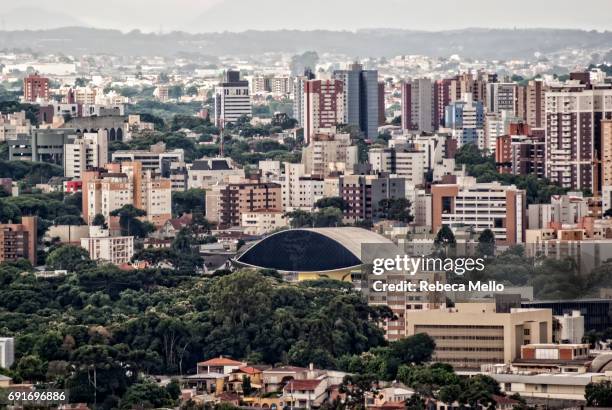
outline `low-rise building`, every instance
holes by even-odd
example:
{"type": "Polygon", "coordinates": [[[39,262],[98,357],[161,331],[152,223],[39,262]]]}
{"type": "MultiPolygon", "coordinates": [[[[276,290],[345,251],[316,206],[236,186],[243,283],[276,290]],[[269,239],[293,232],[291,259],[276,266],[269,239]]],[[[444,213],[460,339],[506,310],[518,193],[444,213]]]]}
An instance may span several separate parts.
{"type": "Polygon", "coordinates": [[[287,221],[282,211],[276,210],[253,210],[255,211],[242,213],[241,225],[244,229],[244,233],[251,235],[263,235],[278,229],[283,228],[288,226],[287,221]]]}
{"type": "Polygon", "coordinates": [[[89,237],[81,238],[81,247],[87,251],[92,260],[111,263],[115,265],[120,265],[129,263],[134,253],[134,236],[110,236],[109,231],[98,226],[91,226],[89,237]]]}

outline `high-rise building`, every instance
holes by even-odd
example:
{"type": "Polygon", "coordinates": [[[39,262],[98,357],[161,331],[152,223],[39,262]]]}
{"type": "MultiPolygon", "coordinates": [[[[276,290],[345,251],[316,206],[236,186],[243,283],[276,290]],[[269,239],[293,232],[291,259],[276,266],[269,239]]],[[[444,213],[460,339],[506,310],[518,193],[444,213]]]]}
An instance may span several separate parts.
{"type": "Polygon", "coordinates": [[[343,123],[345,115],[344,111],[345,107],[344,100],[345,96],[343,83],[338,80],[309,80],[305,82],[304,94],[303,121],[305,142],[309,143],[311,138],[316,134],[333,128],[337,125],[343,123]]]}
{"type": "Polygon", "coordinates": [[[379,118],[378,125],[380,126],[385,124],[386,122],[385,105],[385,82],[383,81],[378,83],[378,108],[379,118]]]}
{"type": "Polygon", "coordinates": [[[302,153],[302,162],[305,168],[305,173],[313,176],[324,177],[339,173],[352,172],[355,166],[358,162],[358,147],[351,145],[350,134],[326,133],[321,133],[313,135],[308,146],[304,147],[302,153]]]}
{"type": "Polygon", "coordinates": [[[494,83],[487,83],[487,92],[486,107],[489,113],[495,113],[500,114],[505,111],[509,115],[516,116],[517,106],[517,85],[513,83],[492,82],[494,83]]]}
{"type": "Polygon", "coordinates": [[[435,131],[440,127],[445,127],[445,109],[451,102],[451,89],[452,79],[442,79],[440,80],[436,80],[433,85],[433,105],[432,118],[434,130],[435,131]]]}
{"type": "Polygon", "coordinates": [[[545,119],[544,114],[544,103],[545,89],[542,79],[530,80],[527,85],[517,86],[517,111],[516,115],[521,118],[532,128],[543,128],[545,119]]]}
{"type": "Polygon", "coordinates": [[[608,186],[612,185],[612,120],[601,120],[601,144],[600,142],[601,150],[601,186],[608,186]]]}
{"type": "Polygon", "coordinates": [[[477,183],[474,178],[466,178],[463,184],[445,184],[433,185],[431,189],[432,197],[432,231],[436,234],[443,224],[450,227],[457,226],[468,226],[473,228],[475,233],[479,233],[486,229],[490,229],[495,235],[496,241],[501,244],[510,245],[520,243],[524,241],[526,225],[526,194],[524,190],[519,190],[513,185],[505,186],[497,182],[489,183],[477,183]]]}
{"type": "Polygon", "coordinates": [[[405,178],[407,182],[412,185],[420,185],[424,182],[426,158],[426,152],[415,148],[403,147],[395,147],[391,148],[373,148],[368,152],[369,162],[372,166],[372,170],[378,172],[382,172],[405,178]]]}
{"type": "Polygon", "coordinates": [[[480,149],[484,149],[484,110],[482,102],[473,100],[471,93],[465,93],[460,100],[451,102],[446,108],[445,115],[445,124],[447,128],[451,129],[452,135],[457,139],[459,147],[466,144],[476,144],[480,149]]]}
{"type": "Polygon", "coordinates": [[[343,210],[343,219],[348,222],[354,222],[364,220],[372,220],[380,217],[380,201],[384,199],[391,199],[406,198],[406,178],[371,175],[346,175],[339,178],[339,185],[340,195],[347,205],[347,209],[343,210]]]}
{"type": "Polygon", "coordinates": [[[306,82],[315,78],[313,73],[309,70],[305,70],[304,75],[294,77],[293,92],[293,116],[298,122],[298,126],[304,127],[304,119],[305,101],[304,94],[305,86],[306,82]]]}
{"type": "Polygon", "coordinates": [[[240,71],[227,70],[224,75],[224,80],[215,89],[215,96],[214,100],[215,108],[215,125],[220,126],[234,122],[243,117],[252,117],[252,110],[251,99],[248,81],[240,79],[240,71]]]}
{"type": "Polygon", "coordinates": [[[104,167],[108,161],[108,138],[107,131],[102,129],[95,133],[86,133],[72,141],[64,146],[64,176],[79,179],[84,171],[88,169],[104,167]]]}
{"type": "Polygon", "coordinates": [[[82,173],[83,189],[83,218],[89,224],[97,214],[103,215],[108,222],[111,212],[126,205],[131,205],[146,212],[146,219],[157,226],[163,225],[171,216],[171,180],[167,178],[162,178],[149,170],[143,170],[142,165],[139,161],[116,164],[107,164],[108,170],[96,170],[86,171],[82,173]]]}
{"type": "Polygon", "coordinates": [[[344,119],[343,123],[356,126],[363,132],[366,138],[376,138],[378,133],[379,115],[379,94],[378,70],[364,70],[362,64],[354,63],[346,70],[335,70],[332,77],[343,82],[344,103],[344,119]]]}
{"type": "Polygon", "coordinates": [[[601,189],[601,182],[598,177],[599,171],[598,162],[605,147],[601,147],[602,137],[602,119],[612,119],[612,88],[608,85],[593,85],[574,79],[562,85],[553,86],[545,94],[546,132],[546,177],[555,183],[567,188],[578,189],[588,189],[598,193],[601,189]]]}
{"type": "Polygon", "coordinates": [[[432,132],[434,129],[434,120],[432,110],[434,106],[433,96],[434,90],[430,79],[425,78],[406,81],[402,84],[402,129],[420,132],[432,132]]]}
{"type": "Polygon", "coordinates": [[[229,184],[221,188],[218,198],[218,215],[219,228],[223,229],[232,227],[241,226],[243,213],[251,213],[257,211],[278,211],[282,210],[282,204],[281,185],[274,183],[248,182],[240,182],[242,183],[229,184]]]}
{"type": "Polygon", "coordinates": [[[21,223],[0,224],[0,262],[9,261],[14,261],[21,258],[28,259],[35,267],[37,262],[37,216],[23,216],[21,223]]]}
{"type": "Polygon", "coordinates": [[[298,209],[311,211],[316,201],[324,197],[324,177],[312,176],[305,172],[305,166],[302,162],[297,164],[284,162],[284,174],[282,178],[282,198],[284,211],[292,211],[298,209]]]}
{"type": "Polygon", "coordinates": [[[47,100],[49,97],[49,79],[45,77],[40,76],[36,73],[37,74],[32,74],[24,78],[23,82],[24,96],[24,102],[35,102],[39,99],[43,100],[47,100]]]}

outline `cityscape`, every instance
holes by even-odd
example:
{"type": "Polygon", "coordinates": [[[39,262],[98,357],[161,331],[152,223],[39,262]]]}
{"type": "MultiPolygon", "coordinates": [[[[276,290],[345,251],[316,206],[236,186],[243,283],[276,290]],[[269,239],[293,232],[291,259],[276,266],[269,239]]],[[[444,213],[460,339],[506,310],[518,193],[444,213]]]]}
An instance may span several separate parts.
{"type": "MultiPolygon", "coordinates": [[[[363,24],[368,9],[347,11],[354,20],[310,22],[316,3],[292,24],[272,0],[231,10],[226,1],[176,3],[153,0],[122,5],[114,0],[96,17],[87,5],[61,0],[53,7],[37,0],[28,0],[20,7],[0,12],[0,409],[352,410],[575,409],[612,408],[612,33],[607,26],[612,4],[591,0],[592,21],[560,9],[533,26],[534,14],[518,27],[504,23],[479,0],[457,12],[455,27],[448,20],[415,22],[430,9],[417,6],[405,27],[391,14],[405,12],[406,6],[383,0],[386,13],[372,12],[371,24],[363,24]],[[254,7],[268,19],[245,17],[254,7]],[[110,11],[118,15],[116,22],[100,23],[110,11]]],[[[544,0],[532,9],[543,16],[555,3],[544,0]]],[[[329,13],[348,7],[344,0],[330,0],[329,13]]]]}

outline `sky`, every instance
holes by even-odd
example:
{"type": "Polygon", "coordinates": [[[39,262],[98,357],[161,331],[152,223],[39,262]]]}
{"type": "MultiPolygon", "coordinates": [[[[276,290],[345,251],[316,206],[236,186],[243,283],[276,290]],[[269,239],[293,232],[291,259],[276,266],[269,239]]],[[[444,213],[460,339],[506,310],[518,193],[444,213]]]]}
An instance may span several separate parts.
{"type": "Polygon", "coordinates": [[[3,6],[0,12],[0,30],[37,29],[71,25],[118,29],[125,32],[137,29],[147,32],[166,32],[176,30],[196,32],[242,31],[250,29],[266,30],[289,29],[310,30],[317,29],[340,30],[353,30],[365,28],[394,28],[436,31],[473,27],[496,28],[570,28],[590,30],[612,30],[612,0],[515,0],[511,1],[489,0],[121,0],[106,0],[96,3],[80,0],[2,0],[3,6]]]}

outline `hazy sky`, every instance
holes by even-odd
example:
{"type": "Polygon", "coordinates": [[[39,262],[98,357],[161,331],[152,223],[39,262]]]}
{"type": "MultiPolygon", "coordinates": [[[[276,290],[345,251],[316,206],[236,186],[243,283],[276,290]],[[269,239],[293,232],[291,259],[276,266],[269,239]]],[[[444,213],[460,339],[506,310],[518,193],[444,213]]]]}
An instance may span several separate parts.
{"type": "Polygon", "coordinates": [[[2,0],[3,8],[0,12],[1,23],[5,29],[29,29],[68,25],[83,25],[127,31],[138,29],[145,31],[159,31],[181,30],[193,32],[230,31],[242,31],[248,29],[315,29],[352,30],[360,28],[398,28],[422,30],[442,30],[471,27],[504,28],[544,27],[612,30],[612,0],[514,0],[510,1],[490,0],[105,0],[101,2],[92,2],[80,0],[2,0]],[[28,20],[32,11],[41,11],[40,20],[28,20]]]}

